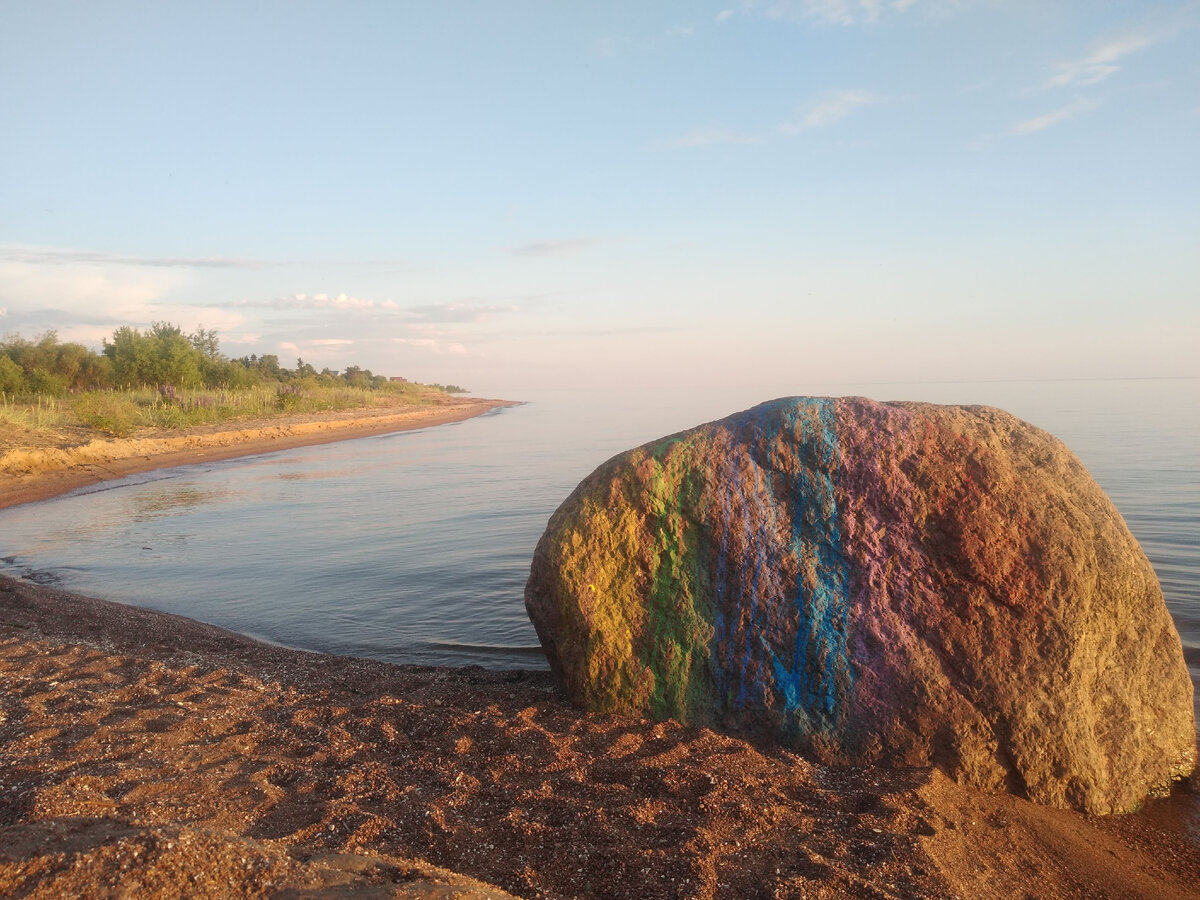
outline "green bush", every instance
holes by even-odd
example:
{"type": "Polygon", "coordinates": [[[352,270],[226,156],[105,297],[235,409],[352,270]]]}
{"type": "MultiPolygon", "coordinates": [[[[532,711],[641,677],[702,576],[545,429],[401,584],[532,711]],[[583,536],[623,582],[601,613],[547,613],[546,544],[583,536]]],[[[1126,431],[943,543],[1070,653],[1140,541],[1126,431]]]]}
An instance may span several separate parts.
{"type": "Polygon", "coordinates": [[[51,397],[61,397],[67,392],[68,380],[66,374],[53,372],[41,368],[37,368],[25,373],[26,390],[31,393],[51,397]]]}
{"type": "Polygon", "coordinates": [[[127,326],[116,329],[99,354],[76,343],[59,343],[56,332],[49,331],[31,340],[12,334],[0,341],[0,391],[5,421],[31,428],[50,428],[69,418],[114,436],[127,436],[142,428],[171,430],[241,419],[367,407],[397,399],[415,405],[437,402],[447,393],[462,390],[456,387],[392,381],[356,366],[347,366],[340,374],[326,368],[320,372],[299,358],[294,371],[281,367],[275,354],[229,359],[221,355],[216,330],[199,329],[190,336],[171,323],[155,322],[147,332],[127,326]]]}
{"type": "Polygon", "coordinates": [[[17,395],[26,391],[23,368],[5,355],[0,355],[0,394],[17,395]]]}
{"type": "Polygon", "coordinates": [[[111,392],[95,392],[80,396],[73,405],[73,412],[83,423],[95,429],[117,437],[127,437],[136,429],[137,405],[128,395],[111,392]]]}

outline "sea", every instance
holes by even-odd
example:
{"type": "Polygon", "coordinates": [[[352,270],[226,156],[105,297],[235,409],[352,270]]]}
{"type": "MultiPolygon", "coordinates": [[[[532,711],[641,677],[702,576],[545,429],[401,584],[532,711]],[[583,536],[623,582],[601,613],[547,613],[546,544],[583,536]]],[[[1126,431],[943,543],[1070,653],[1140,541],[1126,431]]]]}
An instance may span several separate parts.
{"type": "Polygon", "coordinates": [[[453,424],[152,472],[96,485],[59,498],[0,511],[0,571],[74,592],[183,615],[284,646],[402,663],[540,669],[547,666],[522,601],[533,550],[552,513],[579,481],[607,459],[628,448],[781,396],[849,396],[998,406],[1058,436],[1075,452],[1115,503],[1155,567],[1183,643],[1193,682],[1200,682],[1200,379],[776,385],[679,390],[529,390],[511,398],[522,404],[453,424]]]}

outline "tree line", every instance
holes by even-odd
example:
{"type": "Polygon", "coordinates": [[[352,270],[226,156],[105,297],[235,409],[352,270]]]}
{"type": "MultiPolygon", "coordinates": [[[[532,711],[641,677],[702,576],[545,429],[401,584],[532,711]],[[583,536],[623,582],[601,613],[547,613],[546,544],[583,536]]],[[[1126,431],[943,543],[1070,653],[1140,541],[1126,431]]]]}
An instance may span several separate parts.
{"type": "MultiPolygon", "coordinates": [[[[147,331],[125,325],[115,330],[111,339],[105,339],[100,353],[77,343],[60,342],[56,332],[50,330],[32,339],[13,334],[0,340],[0,392],[13,396],[33,394],[61,396],[69,392],[150,386],[167,386],[180,389],[218,388],[235,389],[270,383],[288,383],[304,379],[330,385],[345,384],[360,388],[376,389],[389,380],[355,365],[338,372],[326,368],[320,371],[298,358],[294,369],[284,368],[275,354],[228,358],[222,354],[216,330],[199,328],[188,335],[178,326],[165,322],[155,322],[147,331]]],[[[448,391],[462,390],[450,384],[448,391]]]]}

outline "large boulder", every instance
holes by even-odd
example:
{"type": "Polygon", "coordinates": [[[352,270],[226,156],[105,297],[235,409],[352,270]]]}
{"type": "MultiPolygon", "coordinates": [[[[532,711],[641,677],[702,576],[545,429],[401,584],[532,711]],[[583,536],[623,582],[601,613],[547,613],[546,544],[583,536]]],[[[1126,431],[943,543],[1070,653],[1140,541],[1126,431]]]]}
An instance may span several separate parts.
{"type": "Polygon", "coordinates": [[[790,398],[775,401],[616,456],[583,481],[552,517],[534,556],[525,602],[559,684],[574,702],[587,709],[669,718],[775,739],[829,762],[938,765],[961,781],[985,788],[1006,788],[1041,803],[1100,813],[1128,810],[1195,766],[1196,740],[1191,686],[1179,640],[1153,569],[1111,502],[1065,444],[997,408],[875,402],[859,398],[790,398]]]}

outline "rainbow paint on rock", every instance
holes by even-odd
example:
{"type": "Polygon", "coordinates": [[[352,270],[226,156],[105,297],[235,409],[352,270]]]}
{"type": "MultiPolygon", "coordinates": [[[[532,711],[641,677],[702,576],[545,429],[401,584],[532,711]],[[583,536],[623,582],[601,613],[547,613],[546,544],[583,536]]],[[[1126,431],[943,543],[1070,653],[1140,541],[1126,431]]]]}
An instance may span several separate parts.
{"type": "MultiPolygon", "coordinates": [[[[1097,628],[1157,635],[1152,655],[1130,657],[1147,672],[1182,671],[1176,694],[1190,687],[1178,642],[1151,569],[1110,502],[1060,442],[997,409],[880,403],[858,398],[787,398],[622,453],[584,480],[553,516],[535,554],[525,602],[558,680],[572,700],[590,710],[635,713],[770,735],[833,761],[940,762],[985,787],[1011,786],[1062,805],[1102,808],[1087,785],[1112,782],[1110,757],[1081,764],[1062,745],[1064,710],[1104,695],[1123,709],[1168,707],[1180,698],[1141,697],[1111,662],[1079,663],[1077,651],[1097,628]]],[[[1078,726],[1077,744],[1116,754],[1171,744],[1185,725],[1157,731],[1078,726]]],[[[1121,636],[1102,640],[1103,653],[1119,654],[1121,636]]]]}
{"type": "Polygon", "coordinates": [[[588,702],[597,709],[619,709],[635,703],[657,716],[709,720],[715,715],[745,724],[774,709],[783,711],[782,729],[797,735],[832,729],[854,681],[847,642],[849,581],[841,541],[835,489],[839,460],[834,400],[805,399],[760,407],[740,422],[710,426],[703,436],[669,438],[633,452],[627,469],[606,485],[602,495],[582,496],[575,526],[561,532],[566,592],[581,592],[587,602],[585,631],[605,622],[608,639],[590,638],[588,702]],[[600,537],[607,550],[602,559],[578,556],[582,531],[600,537]]]}
{"type": "Polygon", "coordinates": [[[737,716],[748,708],[761,709],[783,706],[786,730],[798,733],[829,729],[836,720],[839,696],[846,696],[851,680],[846,634],[847,579],[841,545],[834,485],[838,459],[831,400],[807,400],[784,409],[778,418],[765,408],[740,426],[714,487],[719,513],[709,521],[709,533],[716,546],[713,673],[720,712],[737,716]],[[794,622],[779,621],[770,614],[782,600],[791,599],[794,622]],[[810,450],[789,467],[787,449],[796,445],[810,450]],[[770,575],[777,570],[796,574],[779,582],[770,575]],[[731,555],[731,545],[743,549],[731,555]]]}

